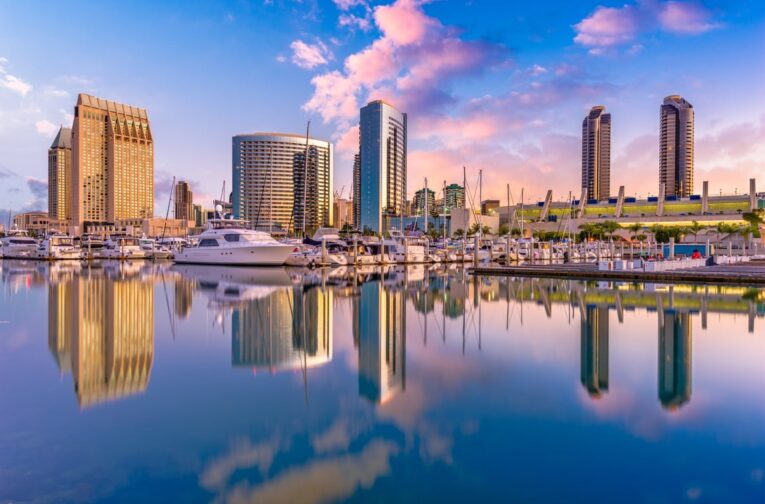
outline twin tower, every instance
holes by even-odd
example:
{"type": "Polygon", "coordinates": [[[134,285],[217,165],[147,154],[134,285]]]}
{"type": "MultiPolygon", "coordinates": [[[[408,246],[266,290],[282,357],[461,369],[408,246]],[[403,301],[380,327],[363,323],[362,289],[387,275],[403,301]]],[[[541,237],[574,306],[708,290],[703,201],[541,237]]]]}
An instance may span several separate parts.
{"type": "MultiPolygon", "coordinates": [[[[689,197],[693,192],[694,150],[694,113],[693,106],[679,95],[672,95],[665,98],[660,110],[659,186],[664,185],[666,196],[689,197]]],[[[594,106],[584,119],[582,125],[582,189],[587,200],[604,200],[610,198],[611,152],[611,115],[605,112],[605,106],[594,106]]]]}

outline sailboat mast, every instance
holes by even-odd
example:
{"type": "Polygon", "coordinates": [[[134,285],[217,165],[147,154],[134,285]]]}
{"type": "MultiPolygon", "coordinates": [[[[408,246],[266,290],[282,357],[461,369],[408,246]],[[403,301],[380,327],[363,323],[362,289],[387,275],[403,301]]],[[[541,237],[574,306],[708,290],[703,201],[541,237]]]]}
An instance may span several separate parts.
{"type": "Polygon", "coordinates": [[[303,207],[302,211],[303,215],[302,230],[304,237],[307,236],[306,231],[306,224],[307,202],[307,183],[308,161],[309,134],[310,130],[310,125],[311,121],[309,120],[307,124],[306,135],[306,142],[304,160],[304,172],[303,176],[304,180],[303,195],[303,207]]]}

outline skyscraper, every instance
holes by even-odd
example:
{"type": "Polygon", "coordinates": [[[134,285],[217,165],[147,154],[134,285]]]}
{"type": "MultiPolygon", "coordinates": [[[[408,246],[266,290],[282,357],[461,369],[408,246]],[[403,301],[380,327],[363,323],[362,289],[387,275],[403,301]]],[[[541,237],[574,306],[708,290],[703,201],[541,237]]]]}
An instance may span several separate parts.
{"type": "Polygon", "coordinates": [[[72,143],[72,224],[79,225],[88,222],[101,223],[105,222],[112,223],[119,219],[151,218],[154,212],[154,176],[153,139],[146,110],[98,98],[85,94],[79,94],[75,110],[72,143]]]}
{"type": "Polygon", "coordinates": [[[462,209],[465,205],[465,188],[457,184],[451,184],[445,187],[444,208],[444,213],[449,213],[454,208],[462,209]]]}
{"type": "Polygon", "coordinates": [[[386,217],[402,215],[406,200],[407,154],[407,116],[385,101],[379,100],[371,102],[360,110],[360,169],[360,217],[358,226],[360,230],[368,229],[377,233],[385,232],[386,217]]]}
{"type": "Polygon", "coordinates": [[[48,215],[51,220],[68,221],[71,217],[71,205],[72,135],[72,129],[61,127],[48,151],[48,215]]]}
{"type": "Polygon", "coordinates": [[[287,231],[303,231],[304,215],[306,232],[331,225],[333,221],[332,188],[333,166],[333,147],[331,142],[310,138],[307,147],[305,135],[277,133],[254,133],[233,137],[232,169],[233,173],[233,211],[235,218],[246,220],[250,227],[265,229],[275,226],[287,231]],[[308,152],[307,165],[305,154],[307,148],[308,152]]]}
{"type": "Polygon", "coordinates": [[[174,214],[175,218],[187,221],[194,220],[193,203],[193,194],[187,181],[180,181],[176,183],[174,191],[174,214]]]}
{"type": "Polygon", "coordinates": [[[593,107],[582,123],[582,188],[586,193],[586,199],[591,200],[600,200],[610,198],[610,168],[611,146],[611,115],[604,112],[606,107],[598,105],[593,107]]]}
{"type": "Polygon", "coordinates": [[[679,95],[672,95],[665,98],[660,110],[660,176],[659,183],[665,186],[665,195],[672,195],[680,197],[688,197],[693,194],[694,174],[694,110],[692,105],[679,95]]]}
{"type": "Polygon", "coordinates": [[[427,205],[428,213],[432,214],[436,211],[435,206],[435,193],[432,189],[427,189],[427,199],[426,198],[426,189],[424,188],[415,192],[412,211],[416,215],[423,215],[425,211],[427,201],[427,205]]]}

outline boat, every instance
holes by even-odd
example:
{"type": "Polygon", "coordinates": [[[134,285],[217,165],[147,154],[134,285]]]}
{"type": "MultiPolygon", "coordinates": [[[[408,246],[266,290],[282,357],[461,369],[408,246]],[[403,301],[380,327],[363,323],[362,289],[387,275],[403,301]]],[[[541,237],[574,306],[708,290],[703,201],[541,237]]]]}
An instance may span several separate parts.
{"type": "Polygon", "coordinates": [[[84,234],[80,236],[79,242],[80,242],[81,257],[88,260],[93,259],[100,258],[105,245],[104,240],[99,236],[88,234],[84,234]]]}
{"type": "Polygon", "coordinates": [[[125,236],[113,236],[106,243],[101,252],[101,258],[108,259],[126,260],[133,259],[145,259],[150,258],[149,254],[141,246],[137,238],[125,236]]]}
{"type": "Polygon", "coordinates": [[[144,237],[139,239],[139,245],[149,258],[156,259],[172,259],[173,255],[171,249],[163,245],[158,244],[156,240],[144,237]]]}
{"type": "Polygon", "coordinates": [[[294,250],[294,246],[280,243],[267,233],[243,228],[243,221],[231,219],[210,219],[206,230],[200,234],[197,246],[185,247],[174,256],[175,262],[181,264],[207,264],[253,266],[280,266],[285,264],[287,259],[294,250]]]}
{"type": "Polygon", "coordinates": [[[392,254],[394,262],[399,264],[422,263],[426,262],[425,246],[420,245],[410,244],[407,237],[400,231],[394,228],[389,231],[390,238],[383,241],[386,251],[391,244],[392,254]]]}
{"type": "Polygon", "coordinates": [[[44,260],[77,260],[81,259],[81,252],[80,248],[76,246],[72,237],[64,235],[59,235],[55,234],[49,236],[42,241],[37,248],[36,253],[36,258],[44,260]]]}
{"type": "Polygon", "coordinates": [[[36,258],[38,243],[34,238],[30,237],[27,231],[19,229],[14,226],[4,238],[0,239],[2,243],[3,259],[32,259],[36,258]]]}

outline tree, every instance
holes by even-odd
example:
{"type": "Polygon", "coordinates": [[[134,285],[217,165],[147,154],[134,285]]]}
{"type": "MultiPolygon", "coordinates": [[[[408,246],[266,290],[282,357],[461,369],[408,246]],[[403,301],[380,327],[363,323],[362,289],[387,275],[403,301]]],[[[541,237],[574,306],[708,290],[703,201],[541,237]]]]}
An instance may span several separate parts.
{"type": "Polygon", "coordinates": [[[346,222],[342,227],[339,232],[339,236],[343,237],[347,236],[351,234],[353,230],[353,228],[350,224],[346,222]]]}
{"type": "Polygon", "coordinates": [[[643,229],[643,225],[641,223],[637,222],[628,226],[628,230],[631,232],[633,240],[634,239],[635,239],[638,233],[643,229]]]}
{"type": "Polygon", "coordinates": [[[699,232],[700,231],[706,228],[707,227],[694,220],[687,228],[693,235],[694,237],[694,242],[697,241],[697,236],[699,232]]]}
{"type": "Polygon", "coordinates": [[[465,235],[465,231],[461,228],[459,228],[454,231],[453,236],[455,238],[463,238],[465,235]]]}
{"type": "Polygon", "coordinates": [[[582,231],[588,241],[592,239],[599,231],[597,225],[593,223],[585,223],[578,226],[582,231]]]}
{"type": "Polygon", "coordinates": [[[369,226],[364,226],[362,233],[363,236],[377,236],[377,232],[376,234],[369,226]]]}
{"type": "Polygon", "coordinates": [[[509,226],[506,224],[501,224],[498,230],[498,235],[500,236],[504,236],[508,234],[510,230],[509,231],[509,226]]]}
{"type": "Polygon", "coordinates": [[[481,229],[481,233],[484,235],[490,235],[491,233],[491,229],[490,227],[485,225],[481,229]]]}
{"type": "Polygon", "coordinates": [[[749,224],[750,231],[754,237],[760,237],[760,226],[765,223],[765,210],[761,209],[756,209],[751,212],[746,212],[742,214],[742,218],[749,224]]]}

